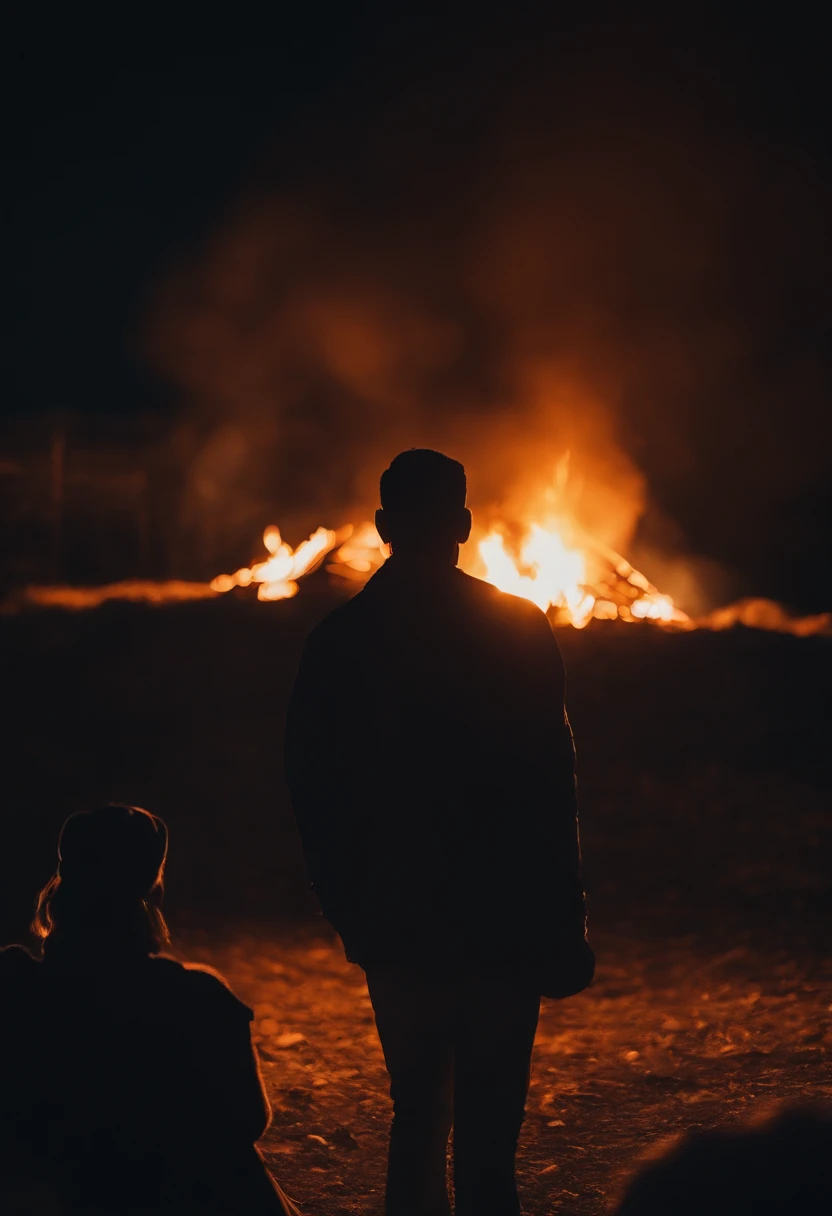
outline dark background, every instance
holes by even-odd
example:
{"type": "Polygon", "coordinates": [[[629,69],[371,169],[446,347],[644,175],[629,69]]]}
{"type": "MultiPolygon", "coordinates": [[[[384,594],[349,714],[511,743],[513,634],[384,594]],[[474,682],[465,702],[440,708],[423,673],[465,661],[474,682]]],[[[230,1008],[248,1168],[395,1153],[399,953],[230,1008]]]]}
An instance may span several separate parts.
{"type": "MultiPolygon", "coordinates": [[[[808,5],[777,13],[643,9],[637,21],[603,6],[563,13],[522,5],[504,9],[352,6],[345,10],[282,6],[267,25],[234,16],[222,21],[18,13],[7,26],[3,77],[7,216],[3,233],[8,312],[1,453],[18,470],[64,433],[71,450],[124,470],[130,498],[131,459],[149,468],[151,512],[162,516],[141,544],[102,540],[96,553],[73,551],[68,527],[59,558],[34,570],[30,553],[49,550],[49,529],[20,521],[6,538],[18,564],[6,577],[97,579],[135,573],[209,575],[220,559],[245,561],[271,510],[296,521],[370,500],[372,478],[396,447],[436,437],[465,453],[467,438],[507,424],[561,435],[526,405],[524,372],[546,364],[602,401],[615,444],[644,475],[646,490],[639,542],[694,561],[715,563],[720,591],[771,595],[805,611],[828,609],[832,596],[826,546],[830,516],[829,76],[822,29],[808,5]],[[329,350],[347,318],[348,350],[356,300],[369,355],[357,366],[329,350]]],[[[80,535],[113,509],[75,504],[80,535]]],[[[567,403],[563,430],[569,433],[581,409],[567,403]]],[[[473,471],[483,481],[488,461],[479,452],[473,471]]]]}

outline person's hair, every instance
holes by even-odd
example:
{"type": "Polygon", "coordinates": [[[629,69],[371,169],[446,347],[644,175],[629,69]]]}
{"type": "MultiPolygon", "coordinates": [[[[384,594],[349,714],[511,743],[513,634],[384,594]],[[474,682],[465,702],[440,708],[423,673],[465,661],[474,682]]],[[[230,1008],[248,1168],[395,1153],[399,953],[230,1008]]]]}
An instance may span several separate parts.
{"type": "Polygon", "coordinates": [[[397,455],[382,475],[380,481],[381,504],[386,513],[395,516],[421,515],[433,520],[458,512],[465,507],[467,488],[465,469],[461,463],[437,451],[413,448],[397,455]]]}
{"type": "Polygon", "coordinates": [[[84,938],[95,936],[114,945],[136,949],[144,953],[156,953],[171,942],[161,905],[168,836],[164,821],[141,808],[114,804],[68,817],[62,828],[58,843],[59,866],[39,894],[31,931],[44,941],[44,954],[59,945],[76,944],[84,938]]]}
{"type": "Polygon", "coordinates": [[[786,1108],[758,1122],[734,1128],[697,1132],[660,1146],[658,1154],[631,1179],[614,1209],[615,1216],[703,1216],[789,1216],[794,1212],[816,1212],[832,1210],[832,1177],[828,1168],[832,1146],[832,1108],[812,1105],[786,1108]]]}

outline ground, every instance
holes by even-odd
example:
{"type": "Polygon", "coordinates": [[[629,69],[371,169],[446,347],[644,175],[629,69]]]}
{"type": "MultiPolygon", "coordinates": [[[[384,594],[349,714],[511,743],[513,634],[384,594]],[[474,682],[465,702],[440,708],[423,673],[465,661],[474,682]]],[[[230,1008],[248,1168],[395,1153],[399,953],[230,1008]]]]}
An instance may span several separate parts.
{"type": "MultiPolygon", "coordinates": [[[[600,961],[597,981],[587,993],[564,1002],[545,1001],[535,1048],[533,1079],[519,1156],[520,1189],[525,1211],[536,1216],[559,1212],[590,1216],[605,1212],[621,1181],[650,1145],[671,1133],[744,1119],[776,1103],[832,1094],[827,1054],[832,1048],[832,971],[796,961],[787,951],[775,952],[764,962],[742,944],[715,956],[692,951],[690,939],[667,941],[660,949],[602,933],[596,940],[600,961]]],[[[263,1142],[266,1158],[286,1190],[313,1216],[381,1216],[386,1135],[390,1112],[386,1076],[361,971],[347,963],[335,942],[305,931],[282,937],[242,936],[222,944],[191,942],[190,955],[220,968],[255,1011],[254,1027],[275,1119],[263,1142]]]]}
{"type": "MultiPolygon", "coordinates": [[[[829,1060],[832,995],[830,844],[832,642],[737,630],[724,634],[670,634],[653,626],[594,623],[584,632],[558,631],[569,674],[569,705],[579,749],[582,830],[592,938],[599,960],[596,984],[576,999],[544,1004],[518,1165],[528,1216],[603,1214],[623,1177],[661,1136],[757,1115],[773,1103],[832,1096],[829,1060]]],[[[264,1148],[277,1176],[310,1216],[380,1213],[389,1104],[386,1079],[360,970],[348,965],[310,896],[283,784],[280,743],[286,699],[304,635],[333,601],[328,588],[308,586],[289,603],[265,605],[239,598],[166,609],[114,604],[86,613],[42,612],[0,617],[0,669],[7,709],[2,737],[4,849],[0,855],[0,941],[22,940],[36,890],[54,868],[56,831],[67,812],[112,799],[142,804],[166,817],[172,833],[166,900],[179,953],[214,964],[255,1011],[254,1029],[275,1114],[264,1148]]]]}

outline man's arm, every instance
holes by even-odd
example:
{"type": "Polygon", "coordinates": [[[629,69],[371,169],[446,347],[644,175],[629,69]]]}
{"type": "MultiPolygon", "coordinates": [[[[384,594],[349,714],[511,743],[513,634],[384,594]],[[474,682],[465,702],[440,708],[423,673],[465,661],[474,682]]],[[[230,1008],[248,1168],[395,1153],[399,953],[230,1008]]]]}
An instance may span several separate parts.
{"type": "Polygon", "coordinates": [[[529,672],[530,688],[529,709],[532,720],[529,724],[532,753],[537,757],[541,776],[539,811],[539,821],[548,856],[544,872],[548,874],[547,885],[564,932],[584,934],[586,923],[586,906],[582,880],[574,739],[565,706],[565,671],[560,649],[550,622],[542,613],[536,613],[534,619],[532,663],[529,672]]]}
{"type": "Polygon", "coordinates": [[[292,805],[312,885],[326,917],[337,926],[345,868],[349,867],[349,857],[344,854],[346,809],[343,804],[348,796],[343,778],[337,774],[338,704],[337,671],[333,671],[327,648],[314,632],[305,646],[288,707],[285,740],[285,767],[292,805]]]}

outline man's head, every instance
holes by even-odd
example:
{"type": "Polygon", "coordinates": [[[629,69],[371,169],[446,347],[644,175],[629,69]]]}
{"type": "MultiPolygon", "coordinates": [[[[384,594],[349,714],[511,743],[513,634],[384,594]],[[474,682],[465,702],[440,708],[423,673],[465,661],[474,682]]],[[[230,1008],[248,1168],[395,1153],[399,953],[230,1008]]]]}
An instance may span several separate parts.
{"type": "Polygon", "coordinates": [[[380,483],[381,508],[376,514],[376,526],[383,541],[391,545],[394,552],[406,556],[419,556],[457,561],[458,547],[469,538],[471,527],[471,513],[465,506],[467,487],[464,467],[458,462],[436,451],[428,449],[412,449],[398,454],[382,475],[380,483]]]}

